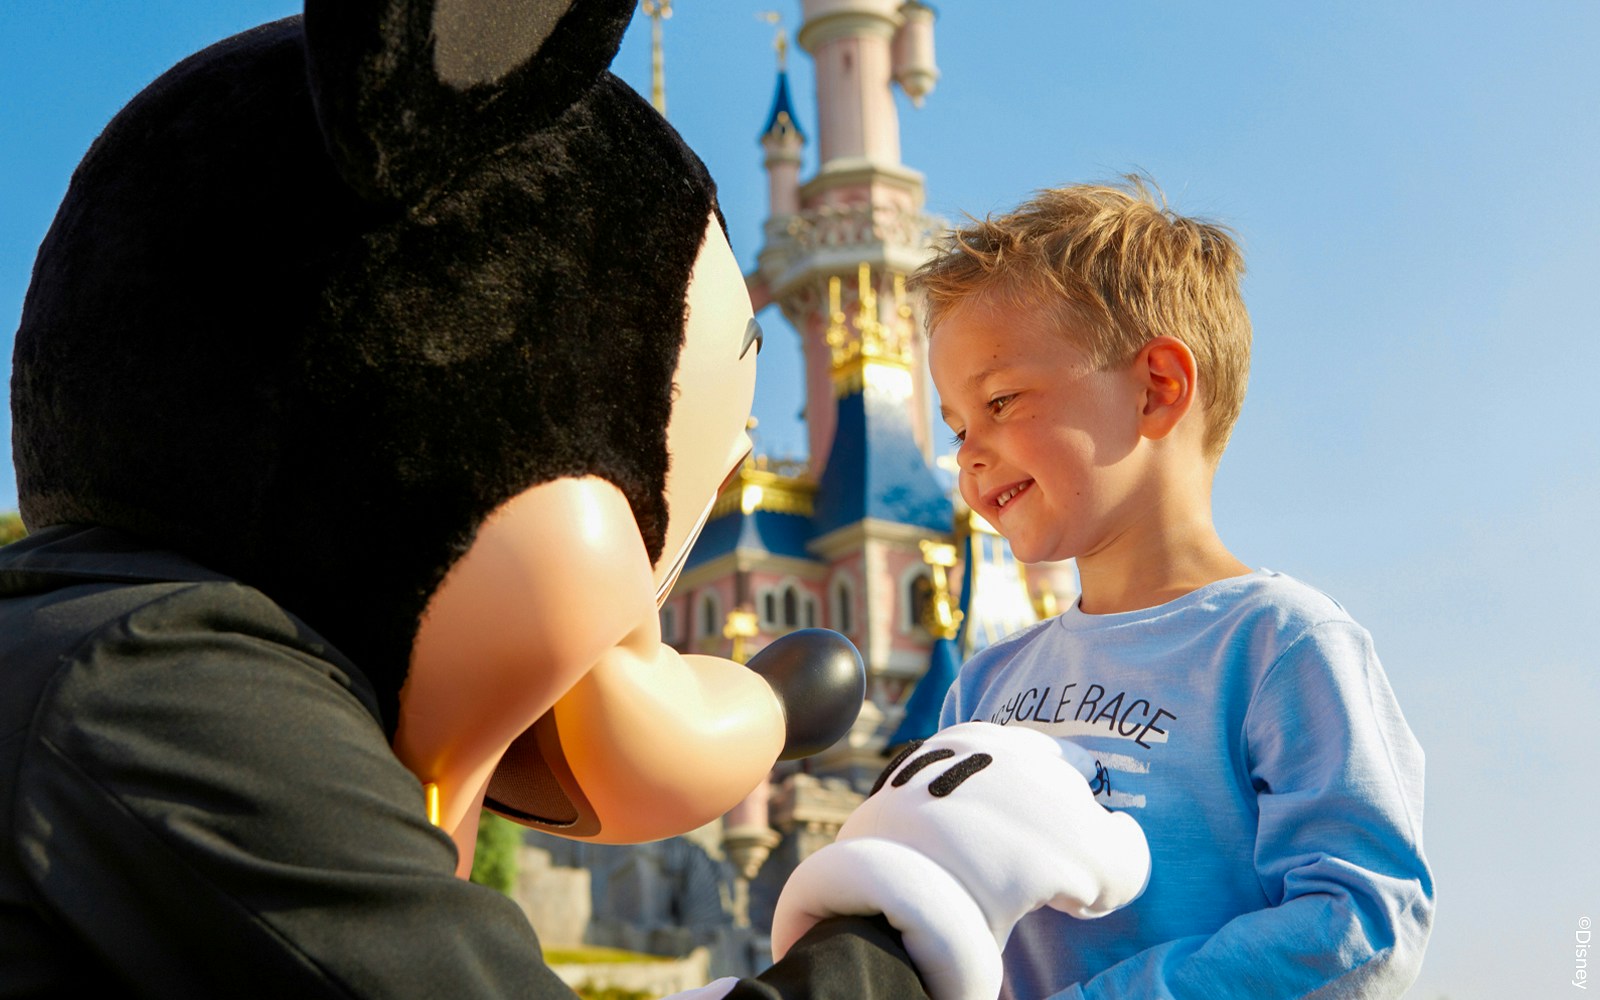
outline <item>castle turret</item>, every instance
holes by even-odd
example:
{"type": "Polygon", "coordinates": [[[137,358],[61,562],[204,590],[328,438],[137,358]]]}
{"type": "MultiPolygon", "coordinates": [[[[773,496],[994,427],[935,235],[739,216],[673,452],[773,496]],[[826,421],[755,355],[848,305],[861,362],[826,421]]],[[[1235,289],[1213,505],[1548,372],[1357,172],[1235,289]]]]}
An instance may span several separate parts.
{"type": "Polygon", "coordinates": [[[893,39],[893,69],[894,79],[915,105],[920,107],[926,95],[931,92],[939,76],[935,60],[933,34],[934,10],[918,0],[907,0],[898,8],[902,21],[893,39]]]}
{"type": "Polygon", "coordinates": [[[902,22],[895,0],[801,0],[804,21],[796,40],[814,59],[818,98],[818,142],[822,161],[859,158],[880,164],[900,163],[899,123],[891,92],[893,39],[902,22]]]}
{"type": "Polygon", "coordinates": [[[790,92],[786,62],[787,38],[780,32],[777,40],[778,60],[778,73],[771,110],[761,134],[760,141],[765,154],[763,163],[769,178],[769,219],[786,220],[799,212],[799,174],[806,137],[799,123],[790,92]]]}

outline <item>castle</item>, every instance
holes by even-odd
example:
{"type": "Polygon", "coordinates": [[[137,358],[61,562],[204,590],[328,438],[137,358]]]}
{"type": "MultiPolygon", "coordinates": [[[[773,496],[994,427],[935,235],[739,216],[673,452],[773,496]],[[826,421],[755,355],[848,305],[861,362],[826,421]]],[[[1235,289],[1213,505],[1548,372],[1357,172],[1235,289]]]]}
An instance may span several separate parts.
{"type": "Polygon", "coordinates": [[[919,105],[940,76],[934,59],[934,11],[919,0],[802,0],[797,43],[815,61],[817,172],[803,181],[800,172],[807,136],[789,86],[783,35],[772,107],[759,134],[768,181],[768,213],[757,268],[746,279],[757,312],[775,306],[802,341],[809,458],[802,461],[755,455],[724,489],[679,581],[660,611],[664,639],[681,650],[743,658],[780,634],[812,625],[834,629],[853,639],[868,668],[867,698],[852,735],[806,765],[805,770],[867,786],[882,767],[885,745],[930,731],[912,696],[932,665],[936,675],[926,687],[937,711],[939,672],[989,641],[1033,621],[1071,580],[1056,569],[1031,573],[1032,594],[1002,540],[960,504],[935,457],[921,305],[904,287],[945,223],[925,213],[924,175],[902,163],[894,85],[919,105]]]}
{"type": "Polygon", "coordinates": [[[700,847],[604,848],[539,839],[560,864],[589,870],[595,905],[588,940],[650,951],[711,945],[714,973],[742,973],[764,964],[760,940],[779,887],[800,859],[828,842],[882,768],[893,745],[931,733],[956,665],[977,649],[1047,613],[1076,584],[1068,568],[1035,566],[1025,576],[1001,538],[953,497],[949,475],[936,464],[920,304],[904,287],[945,223],[925,213],[924,175],[902,163],[894,85],[919,105],[936,83],[933,9],[918,0],[799,0],[803,19],[794,40],[815,61],[817,172],[805,181],[799,177],[808,136],[788,82],[786,36],[778,36],[778,67],[771,109],[759,134],[768,181],[768,213],[757,267],[745,277],[757,313],[775,306],[802,341],[809,457],[801,460],[754,454],[725,486],[681,575],[660,610],[663,639],[682,651],[745,659],[772,639],[800,627],[826,627],[846,634],[861,651],[868,677],[866,700],[851,732],[828,752],[774,772],[773,779],[711,829],[689,839],[700,847]],[[701,848],[733,874],[720,885],[696,853],[701,848]],[[674,912],[696,914],[697,928],[670,925],[674,912]],[[715,928],[718,895],[731,927],[715,928]]]}

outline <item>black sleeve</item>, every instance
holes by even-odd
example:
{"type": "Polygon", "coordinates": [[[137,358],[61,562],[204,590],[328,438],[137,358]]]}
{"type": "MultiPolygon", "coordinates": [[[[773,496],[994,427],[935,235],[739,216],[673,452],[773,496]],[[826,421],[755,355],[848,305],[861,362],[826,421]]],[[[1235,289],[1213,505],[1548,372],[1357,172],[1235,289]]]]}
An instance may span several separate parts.
{"type": "Polygon", "coordinates": [[[39,705],[17,777],[17,845],[40,908],[61,932],[93,951],[126,991],[140,996],[447,997],[573,998],[544,961],[522,911],[498,892],[454,878],[455,852],[447,837],[426,822],[418,781],[394,757],[379,725],[335,666],[298,644],[293,621],[244,587],[218,598],[215,586],[200,586],[144,607],[97,634],[64,662],[39,705]]]}
{"type": "Polygon", "coordinates": [[[900,936],[882,916],[876,917],[834,917],[819,923],[806,933],[781,960],[753,980],[741,980],[726,1000],[806,1000],[810,998],[833,998],[840,1000],[927,1000],[927,995],[903,947],[900,936]]]}
{"type": "MultiPolygon", "coordinates": [[[[15,798],[17,843],[37,905],[56,929],[96,955],[121,990],[136,996],[467,998],[573,999],[573,994],[544,963],[536,937],[518,906],[498,892],[454,877],[455,851],[447,836],[426,822],[419,784],[394,756],[380,727],[341,669],[307,645],[293,620],[247,588],[204,584],[144,606],[93,636],[63,662],[38,705],[21,757],[15,798]]],[[[779,964],[734,988],[733,1000],[927,1000],[897,935],[881,917],[826,920],[809,932],[779,964]]]]}

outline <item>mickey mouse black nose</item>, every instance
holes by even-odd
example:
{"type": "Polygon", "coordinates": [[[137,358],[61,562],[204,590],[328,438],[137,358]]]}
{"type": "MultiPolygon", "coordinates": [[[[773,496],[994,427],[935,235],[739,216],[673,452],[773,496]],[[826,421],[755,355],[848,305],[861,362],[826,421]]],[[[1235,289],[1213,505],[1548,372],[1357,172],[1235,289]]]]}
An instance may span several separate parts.
{"type": "Polygon", "coordinates": [[[786,739],[780,760],[796,760],[825,750],[848,732],[858,716],[865,694],[865,669],[858,650],[845,636],[832,630],[815,628],[798,630],[777,639],[755,654],[747,665],[770,684],[785,714],[786,739]]]}

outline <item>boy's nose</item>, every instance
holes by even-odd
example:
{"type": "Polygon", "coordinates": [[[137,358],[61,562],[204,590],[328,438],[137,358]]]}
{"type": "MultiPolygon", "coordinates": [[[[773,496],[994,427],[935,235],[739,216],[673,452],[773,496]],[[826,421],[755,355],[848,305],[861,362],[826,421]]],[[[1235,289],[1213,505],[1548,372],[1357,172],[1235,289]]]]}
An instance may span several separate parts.
{"type": "Polygon", "coordinates": [[[972,472],[982,469],[986,464],[980,449],[973,440],[969,432],[968,437],[963,440],[956,453],[957,466],[964,472],[972,472]]]}

